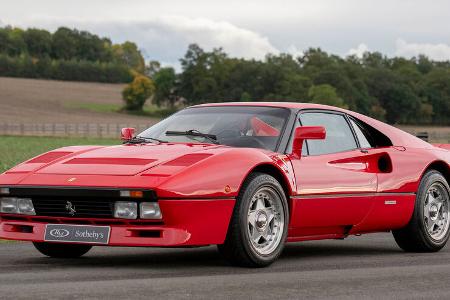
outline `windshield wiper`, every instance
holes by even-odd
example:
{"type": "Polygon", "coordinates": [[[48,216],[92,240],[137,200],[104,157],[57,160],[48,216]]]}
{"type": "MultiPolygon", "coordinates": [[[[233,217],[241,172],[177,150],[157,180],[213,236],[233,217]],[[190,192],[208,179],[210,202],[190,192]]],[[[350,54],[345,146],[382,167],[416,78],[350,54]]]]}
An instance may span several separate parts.
{"type": "Polygon", "coordinates": [[[203,133],[197,130],[191,129],[192,130],[182,131],[166,131],[165,134],[169,136],[170,135],[175,136],[179,136],[198,137],[202,137],[209,140],[210,141],[215,144],[221,144],[217,141],[217,137],[216,135],[203,133]]]}
{"type": "Polygon", "coordinates": [[[150,142],[166,143],[168,142],[166,141],[160,140],[155,138],[147,137],[135,136],[137,137],[134,137],[130,140],[129,140],[125,143],[138,144],[150,142]]]}

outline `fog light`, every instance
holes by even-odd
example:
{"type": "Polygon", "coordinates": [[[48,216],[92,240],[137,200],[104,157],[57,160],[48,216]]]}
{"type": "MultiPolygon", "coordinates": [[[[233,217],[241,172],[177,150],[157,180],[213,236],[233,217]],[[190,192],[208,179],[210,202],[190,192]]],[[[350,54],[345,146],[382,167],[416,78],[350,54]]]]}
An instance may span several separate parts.
{"type": "Polygon", "coordinates": [[[161,219],[162,217],[161,211],[158,203],[152,202],[143,202],[141,203],[140,204],[140,218],[145,219],[161,219]]]}
{"type": "Polygon", "coordinates": [[[35,215],[35,212],[33,204],[31,199],[25,198],[3,197],[5,198],[0,198],[0,212],[5,213],[16,214],[20,214],[35,215]]]}
{"type": "Polygon", "coordinates": [[[135,202],[131,202],[117,201],[119,202],[115,202],[114,213],[114,217],[116,218],[129,219],[137,219],[137,203],[135,202]]]}

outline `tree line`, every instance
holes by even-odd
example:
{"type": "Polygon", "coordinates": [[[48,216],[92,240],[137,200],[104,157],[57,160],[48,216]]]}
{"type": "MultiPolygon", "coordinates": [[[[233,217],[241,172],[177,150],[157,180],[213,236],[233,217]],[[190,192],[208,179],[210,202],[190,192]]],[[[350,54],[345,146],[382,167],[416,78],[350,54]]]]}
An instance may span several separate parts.
{"type": "Polygon", "coordinates": [[[154,100],[157,104],[169,106],[173,105],[182,99],[188,104],[194,104],[206,102],[239,101],[278,101],[311,102],[332,105],[350,109],[390,123],[450,125],[450,62],[435,62],[423,55],[410,59],[398,57],[389,58],[377,52],[366,52],[361,59],[355,56],[342,57],[329,54],[319,49],[309,49],[296,58],[289,54],[267,55],[264,61],[231,58],[221,49],[206,51],[193,43],[188,49],[181,61],[182,72],[177,75],[173,68],[158,68],[149,74],[156,86],[154,100]]]}
{"type": "Polygon", "coordinates": [[[8,26],[0,28],[0,76],[23,77],[65,80],[111,82],[130,82],[133,78],[133,72],[143,73],[145,67],[144,58],[135,43],[127,42],[120,44],[113,44],[110,39],[98,36],[89,32],[63,27],[58,28],[54,33],[42,29],[30,28],[25,30],[8,26]]]}
{"type": "Polygon", "coordinates": [[[208,102],[243,101],[296,101],[322,103],[351,109],[390,123],[450,125],[450,62],[433,61],[423,55],[410,59],[398,57],[388,57],[378,52],[367,52],[361,57],[351,56],[343,57],[330,54],[318,48],[312,48],[295,57],[289,54],[267,55],[264,60],[232,58],[220,48],[207,51],[195,44],[190,45],[182,58],[180,73],[170,67],[161,67],[157,61],[151,61],[146,64],[142,55],[135,43],[113,44],[110,39],[87,32],[61,27],[52,33],[41,29],[30,28],[25,30],[8,26],[0,29],[0,76],[56,79],[64,80],[108,82],[130,82],[123,92],[126,110],[140,111],[148,98],[158,106],[174,110],[179,106],[208,102]]]}

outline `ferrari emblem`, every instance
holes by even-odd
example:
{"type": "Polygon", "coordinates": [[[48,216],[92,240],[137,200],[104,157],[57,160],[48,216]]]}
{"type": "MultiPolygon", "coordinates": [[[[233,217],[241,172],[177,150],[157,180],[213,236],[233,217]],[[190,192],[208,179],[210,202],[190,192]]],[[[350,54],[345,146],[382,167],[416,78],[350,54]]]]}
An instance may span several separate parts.
{"type": "Polygon", "coordinates": [[[71,182],[72,182],[76,180],[78,178],[72,177],[74,178],[70,178],[66,181],[71,182]]]}
{"type": "Polygon", "coordinates": [[[66,209],[72,217],[73,216],[74,216],[76,212],[75,206],[69,201],[67,201],[66,204],[65,209],[66,207],[66,209]]]}

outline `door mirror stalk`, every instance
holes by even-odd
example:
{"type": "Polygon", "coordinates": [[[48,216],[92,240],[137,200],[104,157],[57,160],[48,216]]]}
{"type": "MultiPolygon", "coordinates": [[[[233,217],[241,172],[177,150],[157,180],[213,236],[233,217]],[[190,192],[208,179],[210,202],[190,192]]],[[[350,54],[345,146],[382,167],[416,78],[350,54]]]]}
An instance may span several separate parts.
{"type": "Polygon", "coordinates": [[[326,138],[326,129],[322,126],[301,126],[296,128],[294,134],[294,138],[292,150],[292,155],[295,158],[301,158],[302,151],[303,145],[305,140],[322,140],[326,138]]]}

